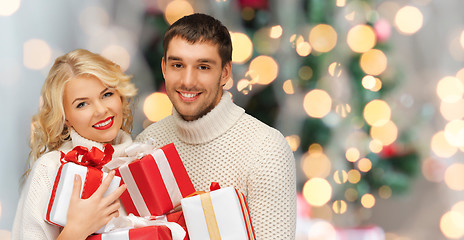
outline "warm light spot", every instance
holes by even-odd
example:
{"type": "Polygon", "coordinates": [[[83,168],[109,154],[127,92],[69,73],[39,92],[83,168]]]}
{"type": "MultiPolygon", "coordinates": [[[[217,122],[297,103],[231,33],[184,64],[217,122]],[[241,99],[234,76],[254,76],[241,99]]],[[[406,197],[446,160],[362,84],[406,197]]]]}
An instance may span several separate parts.
{"type": "Polygon", "coordinates": [[[305,174],[307,178],[318,177],[323,178],[327,177],[330,173],[331,169],[331,162],[329,158],[322,152],[318,152],[314,153],[308,152],[302,156],[302,162],[301,160],[302,168],[302,169],[305,174]]]}
{"type": "Polygon", "coordinates": [[[380,153],[382,151],[383,147],[383,146],[382,142],[376,139],[372,139],[374,140],[370,141],[369,146],[370,151],[374,153],[380,153]]]}
{"type": "Polygon", "coordinates": [[[423,16],[421,12],[418,8],[411,6],[406,6],[402,8],[396,13],[395,20],[395,26],[399,32],[404,34],[407,35],[411,35],[417,32],[422,27],[423,23],[423,16]]]}
{"type": "Polygon", "coordinates": [[[234,83],[232,76],[230,79],[229,77],[229,79],[224,86],[223,89],[228,90],[232,88],[234,83]]]}
{"type": "Polygon", "coordinates": [[[314,178],[310,179],[304,184],[303,189],[303,195],[306,200],[310,205],[315,206],[322,206],[324,205],[331,199],[332,195],[332,187],[327,180],[326,180],[322,178],[314,178]]]}
{"type": "Polygon", "coordinates": [[[319,154],[323,153],[323,149],[321,145],[317,143],[315,143],[311,144],[308,148],[308,153],[313,154],[319,154]]]}
{"type": "Polygon", "coordinates": [[[335,108],[336,113],[343,118],[346,118],[347,116],[351,111],[351,106],[348,104],[338,104],[335,108]]]}
{"type": "Polygon", "coordinates": [[[283,32],[283,30],[281,26],[280,25],[276,25],[276,26],[271,27],[270,32],[270,37],[276,39],[281,37],[283,32]]]}
{"type": "Polygon", "coordinates": [[[0,16],[10,16],[14,14],[20,8],[21,2],[20,0],[0,0],[0,16]]]}
{"type": "Polygon", "coordinates": [[[372,166],[372,161],[371,163],[370,159],[366,158],[361,158],[357,163],[357,165],[358,169],[362,172],[367,172],[371,170],[372,166]]]}
{"type": "Polygon", "coordinates": [[[380,126],[384,125],[388,122],[390,121],[391,115],[391,109],[387,102],[383,101],[385,100],[381,100],[375,99],[377,100],[373,100],[365,105],[363,113],[364,118],[367,123],[372,126],[380,126]]]}
{"type": "Polygon", "coordinates": [[[371,194],[367,193],[368,194],[364,194],[361,198],[361,203],[363,206],[363,207],[367,208],[371,208],[375,205],[376,201],[375,197],[371,194]]]}
{"type": "Polygon", "coordinates": [[[342,214],[346,212],[347,210],[347,205],[345,201],[343,200],[338,200],[334,201],[334,202],[332,206],[333,211],[337,214],[342,214]]]}
{"type": "Polygon", "coordinates": [[[271,57],[267,56],[259,56],[257,57],[251,61],[249,69],[250,72],[254,72],[256,75],[256,77],[252,79],[253,82],[258,84],[265,85],[269,84],[274,81],[278,74],[278,65],[275,60],[271,57]]]}
{"type": "Polygon", "coordinates": [[[255,18],[255,10],[253,8],[249,7],[245,7],[245,9],[244,7],[241,13],[242,18],[247,21],[250,21],[255,18]]]}
{"type": "Polygon", "coordinates": [[[448,76],[446,76],[439,81],[437,87],[437,94],[439,98],[443,101],[450,103],[451,103],[455,102],[463,98],[464,93],[464,86],[462,82],[456,77],[448,76]]]}
{"type": "Polygon", "coordinates": [[[379,91],[382,87],[382,82],[379,78],[375,78],[375,83],[374,87],[370,89],[371,91],[375,92],[379,91]]]}
{"type": "Polygon", "coordinates": [[[344,196],[347,201],[352,202],[356,201],[358,198],[358,191],[356,189],[352,188],[348,188],[345,192],[344,196]]]}
{"type": "Polygon", "coordinates": [[[375,87],[376,81],[375,82],[375,77],[374,77],[370,75],[367,75],[362,78],[362,84],[364,88],[369,90],[375,87]]]}
{"type": "Polygon", "coordinates": [[[361,175],[359,171],[355,169],[351,169],[353,170],[348,171],[348,181],[353,184],[354,184],[358,183],[361,179],[361,175]]]}
{"type": "Polygon", "coordinates": [[[313,71],[311,67],[307,66],[303,66],[299,69],[298,73],[299,77],[303,80],[309,80],[313,75],[313,71]]]}
{"type": "Polygon", "coordinates": [[[242,79],[238,81],[237,86],[237,90],[240,92],[244,92],[242,93],[247,94],[250,90],[251,92],[251,86],[253,85],[251,85],[249,80],[245,79],[242,79]]]}
{"type": "Polygon", "coordinates": [[[431,158],[426,158],[422,163],[422,173],[425,178],[426,179],[431,182],[441,182],[444,178],[444,165],[438,160],[431,158]]]}
{"type": "Polygon", "coordinates": [[[172,104],[166,94],[158,92],[155,92],[148,96],[145,100],[143,106],[143,111],[148,119],[153,122],[156,122],[172,114],[172,104]]]}
{"type": "Polygon", "coordinates": [[[296,45],[296,51],[299,56],[305,57],[309,55],[311,53],[312,49],[309,43],[307,42],[301,42],[296,45]]]}
{"type": "Polygon", "coordinates": [[[464,120],[452,120],[454,121],[450,121],[445,127],[444,131],[446,140],[452,145],[458,147],[463,147],[464,145],[464,120]]]}
{"type": "Polygon", "coordinates": [[[325,24],[319,24],[312,28],[309,34],[309,41],[314,50],[318,51],[319,52],[328,52],[332,50],[335,46],[337,42],[337,34],[333,27],[329,25],[325,24]]]}
{"type": "Polygon", "coordinates": [[[189,15],[194,13],[194,9],[193,8],[189,2],[184,0],[174,0],[169,3],[166,7],[165,12],[165,18],[169,25],[173,24],[176,21],[184,16],[189,15]]]}
{"type": "Polygon", "coordinates": [[[334,77],[340,77],[342,73],[342,68],[341,64],[337,62],[334,62],[329,65],[328,70],[329,75],[333,76],[334,77]]]}
{"type": "Polygon", "coordinates": [[[387,67],[387,58],[385,54],[380,50],[376,49],[371,49],[361,55],[360,61],[360,65],[362,69],[366,74],[375,75],[379,75],[384,72],[387,67]]]}
{"type": "Polygon", "coordinates": [[[356,25],[348,31],[347,40],[348,45],[354,52],[361,53],[365,52],[371,49],[375,46],[376,42],[376,36],[374,30],[371,26],[365,25],[356,25]]]}
{"type": "Polygon", "coordinates": [[[453,205],[451,210],[462,214],[464,215],[464,201],[461,201],[457,202],[457,203],[453,205]]]}
{"type": "Polygon", "coordinates": [[[50,63],[51,59],[52,52],[49,46],[44,40],[38,39],[32,39],[25,42],[23,46],[23,62],[26,68],[35,70],[39,70],[44,68],[50,63]]]}
{"type": "Polygon", "coordinates": [[[360,155],[360,153],[358,149],[356,148],[349,148],[345,153],[345,155],[346,159],[350,162],[355,162],[359,159],[360,155]]]}
{"type": "Polygon", "coordinates": [[[464,81],[464,68],[461,69],[457,72],[456,77],[462,81],[463,83],[464,81]]]}
{"type": "Polygon", "coordinates": [[[446,169],[444,179],[447,186],[451,189],[456,191],[460,191],[464,190],[464,164],[460,163],[454,163],[451,165],[446,169]]]}
{"type": "Polygon", "coordinates": [[[299,44],[305,42],[304,38],[303,36],[299,34],[297,35],[298,34],[294,34],[290,37],[289,42],[292,43],[292,47],[294,48],[299,44]]]}
{"type": "Polygon", "coordinates": [[[304,98],[303,105],[304,108],[306,112],[310,117],[317,118],[322,118],[327,115],[330,111],[332,106],[332,100],[330,96],[326,91],[318,89],[314,89],[307,93],[304,98]]]}
{"type": "Polygon", "coordinates": [[[306,238],[305,236],[305,240],[337,240],[337,234],[335,228],[329,222],[322,220],[315,220],[309,227],[309,228],[306,238]]]}
{"type": "Polygon", "coordinates": [[[457,147],[451,145],[446,139],[444,131],[439,131],[441,132],[438,132],[432,137],[431,142],[431,149],[437,156],[445,158],[453,156],[457,151],[457,147]]]}
{"type": "Polygon", "coordinates": [[[458,212],[452,211],[448,211],[450,212],[447,212],[441,217],[440,222],[440,229],[441,231],[447,238],[458,239],[464,236],[464,215],[458,212]]]}
{"type": "Polygon", "coordinates": [[[398,134],[398,129],[396,125],[391,121],[390,121],[384,125],[380,126],[372,126],[370,133],[371,137],[380,141],[385,146],[389,145],[394,142],[397,138],[398,134]]]}
{"type": "Polygon", "coordinates": [[[348,175],[346,171],[344,170],[336,170],[334,173],[333,177],[334,181],[338,184],[342,184],[347,182],[348,178],[348,175]]]}
{"type": "Polygon", "coordinates": [[[289,136],[285,137],[285,138],[287,141],[289,145],[292,150],[293,151],[295,152],[298,148],[300,144],[300,137],[297,135],[293,135],[289,136]]]}
{"type": "Polygon", "coordinates": [[[460,35],[460,41],[459,41],[461,45],[462,48],[464,48],[464,30],[463,30],[460,35]]]}
{"type": "Polygon", "coordinates": [[[116,45],[111,45],[106,47],[106,48],[102,50],[101,55],[117,64],[122,68],[120,69],[124,72],[129,68],[131,59],[129,52],[124,48],[120,46],[116,45]]]}
{"type": "Polygon", "coordinates": [[[384,185],[379,188],[378,193],[381,198],[386,199],[390,198],[392,195],[392,189],[388,186],[384,185]]]}
{"type": "Polygon", "coordinates": [[[339,7],[344,7],[346,4],[346,0],[337,0],[336,2],[336,6],[339,7]]]}
{"type": "Polygon", "coordinates": [[[234,49],[232,53],[232,62],[241,64],[246,62],[251,58],[253,50],[253,46],[252,42],[248,36],[246,34],[238,32],[232,33],[231,31],[231,37],[233,49],[234,49]]]}
{"type": "Polygon", "coordinates": [[[294,94],[294,90],[292,82],[289,78],[288,80],[286,80],[283,84],[283,89],[285,93],[291,95],[289,94],[294,94]]]}

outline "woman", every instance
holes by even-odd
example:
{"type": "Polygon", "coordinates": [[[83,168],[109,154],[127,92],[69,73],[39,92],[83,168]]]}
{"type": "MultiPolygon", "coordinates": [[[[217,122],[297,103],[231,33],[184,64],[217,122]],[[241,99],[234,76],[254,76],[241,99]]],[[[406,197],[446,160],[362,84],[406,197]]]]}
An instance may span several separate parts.
{"type": "Polygon", "coordinates": [[[102,150],[104,143],[110,143],[114,149],[113,157],[124,155],[124,149],[133,142],[130,136],[132,121],[132,114],[130,104],[137,91],[130,81],[131,77],[124,74],[119,66],[97,54],[92,53],[86,50],[78,49],[57,58],[48,75],[43,86],[41,96],[41,106],[38,113],[33,117],[32,124],[33,129],[32,134],[29,168],[24,175],[27,179],[21,194],[13,227],[12,239],[84,239],[106,224],[112,218],[118,216],[118,210],[120,206],[118,199],[125,189],[124,185],[107,196],[103,196],[114,175],[114,170],[103,180],[102,184],[94,194],[88,199],[80,199],[79,192],[82,180],[76,175],[67,217],[67,225],[63,228],[52,225],[44,221],[44,215],[57,169],[60,164],[60,152],[67,153],[76,146],[83,146],[89,149],[95,146],[102,150]]]}

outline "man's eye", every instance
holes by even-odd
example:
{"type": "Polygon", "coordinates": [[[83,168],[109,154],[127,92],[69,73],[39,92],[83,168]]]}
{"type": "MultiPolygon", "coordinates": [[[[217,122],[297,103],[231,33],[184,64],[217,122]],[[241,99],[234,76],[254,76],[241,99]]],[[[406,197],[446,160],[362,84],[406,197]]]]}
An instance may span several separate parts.
{"type": "Polygon", "coordinates": [[[180,64],[173,64],[172,66],[175,68],[180,68],[183,66],[180,64]]]}
{"type": "Polygon", "coordinates": [[[207,70],[210,68],[207,66],[199,66],[198,68],[201,70],[207,70]]]}

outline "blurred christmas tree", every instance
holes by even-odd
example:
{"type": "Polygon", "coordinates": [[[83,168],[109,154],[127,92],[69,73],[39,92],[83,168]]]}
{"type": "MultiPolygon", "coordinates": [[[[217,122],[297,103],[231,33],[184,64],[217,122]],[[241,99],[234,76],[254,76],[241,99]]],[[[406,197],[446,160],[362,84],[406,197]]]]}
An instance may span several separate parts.
{"type": "MultiPolygon", "coordinates": [[[[227,88],[248,113],[289,135],[288,139],[304,176],[299,178],[298,189],[313,206],[330,206],[333,212],[341,214],[347,210],[342,208],[348,203],[359,208],[371,208],[375,203],[375,197],[388,198],[394,194],[406,193],[419,169],[419,153],[411,142],[414,137],[410,132],[399,129],[395,123],[401,116],[396,116],[388,99],[389,94],[401,84],[401,67],[389,60],[391,24],[375,12],[375,2],[367,0],[353,0],[348,3],[344,0],[311,0],[295,1],[240,0],[236,1],[218,1],[214,2],[238,17],[234,26],[230,26],[234,43],[234,53],[252,45],[252,52],[238,61],[234,59],[234,81],[227,88]],[[330,184],[329,195],[323,200],[312,200],[310,195],[320,195],[307,183],[312,179],[321,179],[330,184]],[[290,3],[295,8],[295,16],[302,15],[292,27],[281,23],[282,19],[290,16],[279,16],[290,3]],[[278,118],[299,118],[294,120],[299,126],[285,127],[278,118]],[[246,41],[239,41],[237,33],[247,37],[246,41]],[[289,100],[297,100],[299,107],[289,100]],[[291,109],[285,109],[289,104],[293,104],[291,109]]],[[[148,10],[146,16],[146,36],[143,41],[145,57],[153,69],[155,84],[160,92],[164,90],[160,66],[162,54],[162,34],[168,26],[162,11],[148,10]]],[[[219,18],[227,25],[232,20],[219,18]]]]}

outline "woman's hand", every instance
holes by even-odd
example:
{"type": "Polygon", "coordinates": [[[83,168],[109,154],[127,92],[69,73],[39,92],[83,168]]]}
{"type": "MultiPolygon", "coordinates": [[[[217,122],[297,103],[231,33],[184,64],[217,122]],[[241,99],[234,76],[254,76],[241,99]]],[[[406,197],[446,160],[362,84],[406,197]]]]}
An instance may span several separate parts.
{"type": "Polygon", "coordinates": [[[109,222],[114,217],[118,217],[119,213],[120,203],[118,199],[125,190],[127,186],[123,185],[105,197],[103,196],[110,184],[114,176],[114,171],[111,171],[103,181],[100,187],[87,199],[80,199],[80,192],[82,181],[79,175],[75,175],[74,184],[67,215],[67,221],[66,225],[57,239],[86,239],[89,235],[93,233],[109,222]]]}

